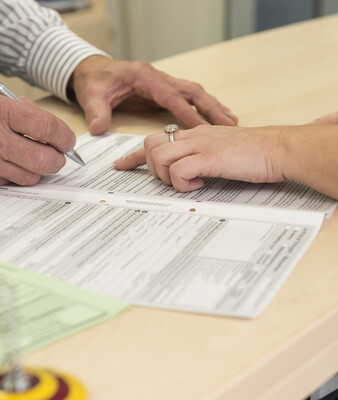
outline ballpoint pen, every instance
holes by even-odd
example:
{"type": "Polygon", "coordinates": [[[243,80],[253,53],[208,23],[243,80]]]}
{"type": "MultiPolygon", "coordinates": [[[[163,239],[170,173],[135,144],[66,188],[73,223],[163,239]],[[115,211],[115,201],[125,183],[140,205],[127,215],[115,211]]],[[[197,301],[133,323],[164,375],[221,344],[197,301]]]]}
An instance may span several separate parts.
{"type": "MultiPolygon", "coordinates": [[[[20,102],[23,103],[23,100],[21,99],[13,93],[4,85],[0,83],[0,94],[1,94],[7,97],[20,102]]],[[[67,152],[64,154],[77,163],[83,166],[85,165],[85,163],[80,156],[75,150],[72,150],[67,152]]]]}

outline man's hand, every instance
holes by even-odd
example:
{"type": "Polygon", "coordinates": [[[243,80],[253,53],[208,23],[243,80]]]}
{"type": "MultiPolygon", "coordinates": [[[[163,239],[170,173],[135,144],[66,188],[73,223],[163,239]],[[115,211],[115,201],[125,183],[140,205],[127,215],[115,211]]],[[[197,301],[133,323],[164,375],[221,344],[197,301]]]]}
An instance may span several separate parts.
{"type": "Polygon", "coordinates": [[[238,120],[230,111],[211,95],[207,94],[199,84],[184,80],[175,78],[157,70],[148,63],[135,61],[120,61],[97,55],[87,58],[78,65],[70,79],[69,86],[74,90],[77,100],[84,111],[90,132],[95,135],[103,133],[109,129],[112,115],[111,110],[118,106],[133,110],[160,110],[167,109],[190,128],[202,124],[237,125],[238,120]]]}
{"type": "Polygon", "coordinates": [[[12,182],[21,185],[35,185],[43,174],[55,173],[61,169],[65,163],[65,157],[63,153],[70,151],[74,147],[76,140],[74,133],[61,120],[49,113],[38,108],[30,103],[21,103],[0,95],[0,186],[12,182]]]}
{"type": "Polygon", "coordinates": [[[279,150],[280,127],[246,128],[201,125],[193,129],[175,132],[175,142],[169,142],[167,133],[161,133],[146,137],[143,148],[114,163],[114,167],[119,170],[133,169],[146,163],[154,177],[159,178],[164,182],[175,187],[178,191],[185,192],[197,189],[203,186],[202,176],[218,177],[251,182],[277,182],[285,179],[281,166],[279,150]]]}

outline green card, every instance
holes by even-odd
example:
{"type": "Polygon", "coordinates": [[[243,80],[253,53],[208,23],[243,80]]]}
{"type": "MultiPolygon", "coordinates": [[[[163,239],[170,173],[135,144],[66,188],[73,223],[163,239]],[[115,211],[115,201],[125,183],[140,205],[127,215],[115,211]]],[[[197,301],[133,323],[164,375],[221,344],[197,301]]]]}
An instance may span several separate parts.
{"type": "Polygon", "coordinates": [[[128,307],[128,304],[89,292],[64,282],[58,281],[29,270],[20,268],[4,262],[0,262],[0,361],[8,349],[13,346],[13,341],[18,341],[18,346],[21,354],[25,354],[105,320],[115,316],[128,307]]]}

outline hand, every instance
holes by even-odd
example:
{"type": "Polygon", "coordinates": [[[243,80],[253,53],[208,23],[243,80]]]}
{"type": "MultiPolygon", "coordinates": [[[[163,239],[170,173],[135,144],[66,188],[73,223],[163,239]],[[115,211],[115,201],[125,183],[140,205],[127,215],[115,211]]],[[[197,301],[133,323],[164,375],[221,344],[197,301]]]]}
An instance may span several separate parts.
{"type": "Polygon", "coordinates": [[[212,96],[206,93],[199,84],[175,78],[157,70],[147,63],[143,62],[114,60],[103,56],[92,56],[81,62],[74,71],[68,86],[74,90],[77,100],[84,111],[90,132],[94,135],[102,134],[109,129],[111,121],[111,110],[118,106],[133,110],[138,109],[162,110],[166,108],[190,128],[201,124],[236,125],[238,121],[228,108],[224,106],[212,96]]]}
{"type": "Polygon", "coordinates": [[[279,152],[279,144],[280,128],[276,127],[252,128],[232,128],[221,126],[200,125],[194,129],[175,132],[175,142],[169,142],[167,133],[161,133],[146,137],[144,144],[144,148],[114,163],[115,168],[121,170],[132,169],[147,163],[150,170],[154,177],[162,179],[165,183],[173,185],[178,191],[185,192],[197,189],[203,186],[202,176],[220,177],[251,182],[276,182],[285,180],[280,161],[279,152]]]}
{"type": "Polygon", "coordinates": [[[327,114],[323,116],[318,118],[311,123],[314,124],[338,124],[338,112],[332,112],[334,113],[327,114]]]}
{"type": "Polygon", "coordinates": [[[21,185],[35,185],[43,174],[54,173],[60,170],[65,165],[65,158],[64,153],[74,148],[76,140],[74,133],[60,120],[50,113],[41,110],[30,102],[21,103],[0,95],[0,186],[12,182],[21,185]],[[24,135],[28,136],[34,140],[24,137],[24,135]]]}

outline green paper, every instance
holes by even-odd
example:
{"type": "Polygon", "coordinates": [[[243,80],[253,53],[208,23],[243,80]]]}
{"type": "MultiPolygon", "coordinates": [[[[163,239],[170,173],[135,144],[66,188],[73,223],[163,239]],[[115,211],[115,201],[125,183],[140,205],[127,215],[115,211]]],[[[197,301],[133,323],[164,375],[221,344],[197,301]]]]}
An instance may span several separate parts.
{"type": "Polygon", "coordinates": [[[0,262],[0,343],[1,341],[0,352],[1,359],[11,345],[11,341],[18,341],[18,347],[21,355],[26,354],[53,342],[85,329],[93,325],[113,317],[129,306],[127,303],[114,300],[39,274],[29,270],[20,268],[4,262],[0,262]],[[9,330],[5,307],[13,313],[14,331],[9,330]],[[12,287],[10,298],[11,304],[6,303],[4,292],[6,287],[12,287]]]}

